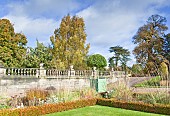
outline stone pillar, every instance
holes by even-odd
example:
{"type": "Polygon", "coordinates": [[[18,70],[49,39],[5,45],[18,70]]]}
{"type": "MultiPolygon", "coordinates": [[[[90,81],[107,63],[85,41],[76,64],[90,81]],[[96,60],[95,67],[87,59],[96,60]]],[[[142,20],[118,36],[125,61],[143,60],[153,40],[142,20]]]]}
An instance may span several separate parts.
{"type": "Polygon", "coordinates": [[[46,71],[43,66],[44,64],[45,63],[40,63],[39,76],[40,78],[44,77],[45,79],[46,75],[46,71]]]}
{"type": "Polygon", "coordinates": [[[73,64],[72,66],[71,64],[70,69],[68,72],[68,76],[70,77],[75,76],[75,70],[73,68],[73,64]]]}
{"type": "Polygon", "coordinates": [[[3,65],[1,61],[0,64],[0,78],[4,76],[6,74],[6,70],[3,65]]]}
{"type": "Polygon", "coordinates": [[[97,76],[97,72],[96,67],[93,67],[93,78],[95,78],[96,80],[97,76]]]}

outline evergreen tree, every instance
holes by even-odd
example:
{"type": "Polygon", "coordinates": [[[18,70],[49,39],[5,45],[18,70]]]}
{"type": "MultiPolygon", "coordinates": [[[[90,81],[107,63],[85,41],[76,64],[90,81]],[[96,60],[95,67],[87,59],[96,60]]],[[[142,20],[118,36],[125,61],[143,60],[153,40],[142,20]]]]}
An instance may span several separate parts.
{"type": "Polygon", "coordinates": [[[112,65],[115,70],[119,69],[118,68],[118,63],[121,63],[123,69],[127,68],[126,67],[127,62],[131,59],[129,58],[130,54],[131,53],[127,50],[129,49],[124,49],[123,47],[119,46],[113,46],[115,47],[110,47],[110,50],[108,50],[112,53],[114,53],[113,57],[109,58],[109,61],[111,67],[112,65]]]}

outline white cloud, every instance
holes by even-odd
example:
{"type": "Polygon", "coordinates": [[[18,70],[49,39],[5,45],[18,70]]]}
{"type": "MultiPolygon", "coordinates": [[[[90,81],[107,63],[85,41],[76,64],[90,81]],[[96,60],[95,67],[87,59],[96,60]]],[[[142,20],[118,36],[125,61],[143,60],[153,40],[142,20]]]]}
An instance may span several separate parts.
{"type": "MultiPolygon", "coordinates": [[[[149,16],[153,14],[160,14],[167,17],[167,14],[158,10],[161,8],[169,5],[170,1],[166,0],[103,0],[89,0],[85,1],[69,0],[23,0],[25,1],[11,2],[4,7],[8,11],[7,15],[2,18],[8,18],[14,24],[15,32],[23,32],[27,37],[29,42],[28,46],[35,46],[35,42],[36,38],[41,42],[48,43],[50,37],[53,33],[54,29],[58,28],[61,18],[69,13],[74,15],[75,13],[79,16],[84,18],[86,27],[87,37],[87,43],[91,43],[90,54],[95,53],[99,53],[105,56],[107,59],[113,55],[109,51],[109,47],[119,45],[123,47],[132,51],[135,45],[132,42],[132,38],[140,26],[144,24],[149,16]],[[88,7],[86,6],[91,5],[88,7]]],[[[132,55],[131,57],[133,62],[130,62],[129,65],[135,61],[132,55]]]]}
{"type": "Polygon", "coordinates": [[[20,16],[18,17],[14,16],[8,15],[2,18],[6,18],[10,20],[13,25],[14,23],[15,32],[19,32],[19,33],[21,32],[25,34],[27,38],[29,43],[28,42],[28,47],[29,45],[31,46],[35,46],[35,40],[37,39],[41,42],[45,43],[45,44],[49,43],[50,39],[50,37],[53,33],[56,27],[57,28],[59,26],[59,22],[56,21],[52,19],[40,18],[34,19],[24,16],[20,16]]]}
{"type": "MultiPolygon", "coordinates": [[[[99,53],[103,55],[107,58],[108,58],[113,55],[108,53],[109,47],[119,45],[123,47],[132,51],[135,45],[132,42],[132,38],[137,31],[139,27],[143,25],[146,22],[147,18],[153,14],[159,13],[161,13],[157,10],[163,6],[166,6],[166,0],[136,0],[108,0],[104,1],[100,1],[86,9],[76,14],[84,18],[86,26],[86,31],[88,36],[87,41],[91,43],[91,46],[90,53],[99,53]]],[[[132,57],[131,55],[132,61],[134,61],[133,55],[132,57]]]]}

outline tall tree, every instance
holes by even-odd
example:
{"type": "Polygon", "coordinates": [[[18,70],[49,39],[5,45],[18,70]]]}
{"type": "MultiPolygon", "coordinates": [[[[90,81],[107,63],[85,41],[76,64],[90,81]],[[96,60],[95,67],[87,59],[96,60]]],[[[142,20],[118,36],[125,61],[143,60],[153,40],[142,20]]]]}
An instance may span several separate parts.
{"type": "Polygon", "coordinates": [[[0,60],[2,60],[5,66],[8,67],[21,67],[23,64],[24,58],[26,54],[26,46],[27,40],[25,36],[26,35],[24,35],[20,33],[16,33],[14,32],[14,28],[13,26],[8,19],[0,19],[0,60]]]}
{"type": "Polygon", "coordinates": [[[152,16],[148,18],[148,20],[146,24],[139,28],[136,34],[133,38],[133,43],[137,45],[133,51],[134,54],[136,58],[138,63],[140,63],[145,66],[150,67],[148,70],[153,69],[152,71],[155,70],[162,61],[162,58],[161,53],[163,50],[163,44],[164,32],[169,28],[165,25],[166,21],[166,18],[159,15],[152,15],[152,16]]]}
{"type": "Polygon", "coordinates": [[[161,54],[163,46],[163,44],[164,32],[169,28],[165,25],[166,21],[166,18],[159,15],[152,15],[152,16],[148,18],[147,24],[139,28],[136,34],[133,38],[133,43],[137,45],[133,51],[134,54],[137,60],[137,62],[141,63],[145,65],[150,62],[156,63],[160,63],[160,59],[157,56],[161,54]]]}
{"type": "Polygon", "coordinates": [[[54,31],[54,35],[50,38],[52,45],[53,59],[54,67],[59,68],[67,68],[71,65],[73,65],[79,68],[79,66],[84,65],[86,56],[88,52],[90,46],[89,44],[85,45],[86,41],[85,25],[83,20],[84,19],[76,16],[70,17],[70,15],[66,15],[62,20],[59,28],[54,31]]]}
{"type": "Polygon", "coordinates": [[[114,53],[113,57],[109,58],[110,67],[111,66],[116,66],[112,68],[116,68],[114,69],[118,68],[118,63],[121,63],[122,64],[122,68],[126,68],[125,67],[127,63],[130,59],[129,57],[130,55],[130,51],[129,53],[128,49],[124,49],[123,47],[119,46],[113,46],[115,47],[110,47],[110,50],[108,50],[112,53],[114,53]]]}

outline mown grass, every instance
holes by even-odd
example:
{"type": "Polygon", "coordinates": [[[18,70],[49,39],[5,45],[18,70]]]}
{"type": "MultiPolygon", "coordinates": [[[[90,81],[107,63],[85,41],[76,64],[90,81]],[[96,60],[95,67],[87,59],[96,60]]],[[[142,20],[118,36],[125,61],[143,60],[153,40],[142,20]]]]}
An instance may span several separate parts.
{"type": "Polygon", "coordinates": [[[117,108],[110,107],[104,106],[94,105],[96,106],[92,106],[81,108],[76,109],[67,111],[61,112],[50,114],[44,115],[47,116],[164,116],[162,115],[150,113],[141,112],[137,111],[128,110],[117,108]]]}

